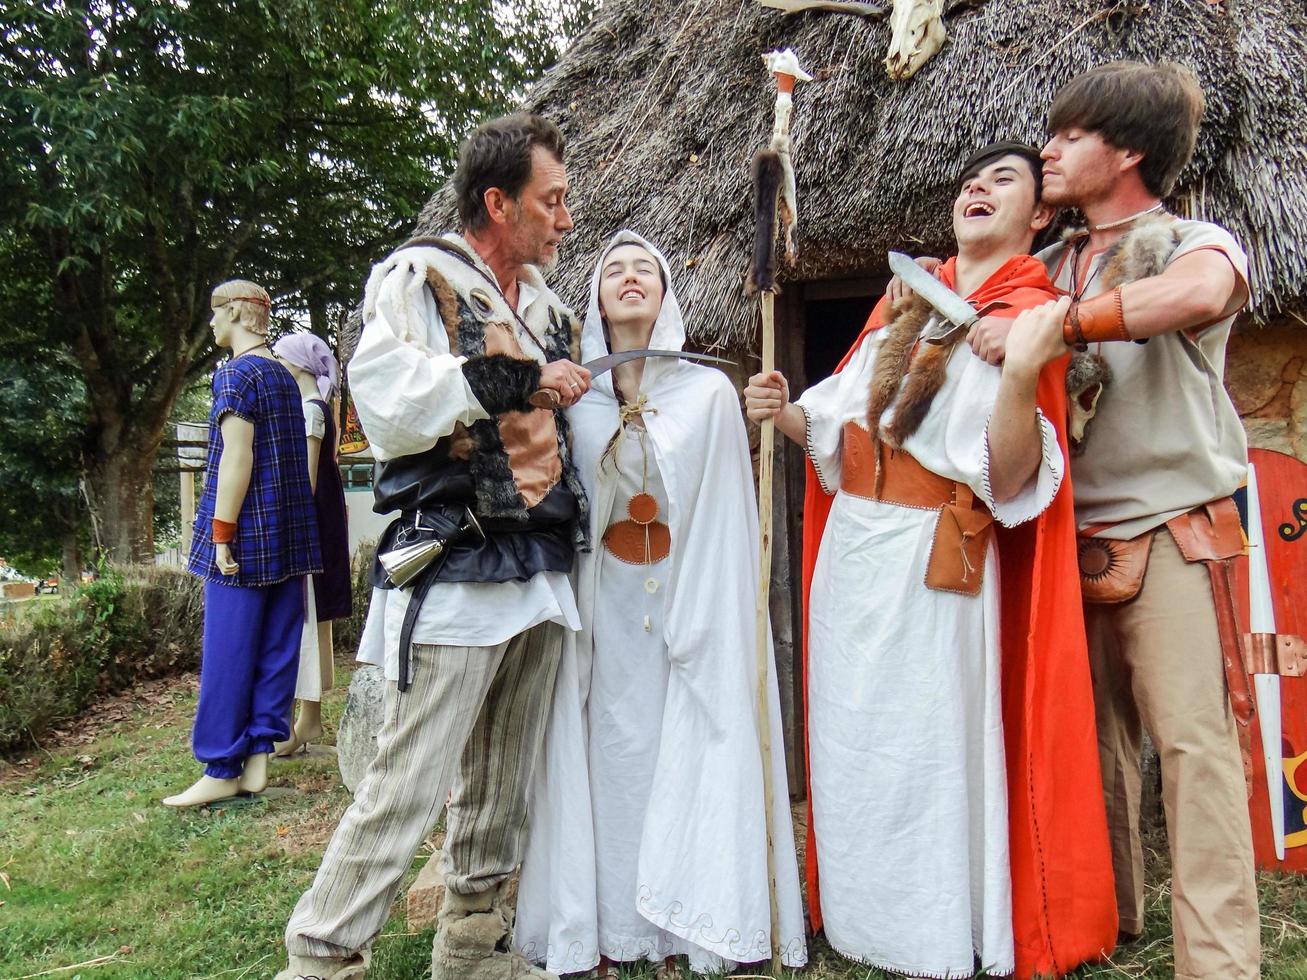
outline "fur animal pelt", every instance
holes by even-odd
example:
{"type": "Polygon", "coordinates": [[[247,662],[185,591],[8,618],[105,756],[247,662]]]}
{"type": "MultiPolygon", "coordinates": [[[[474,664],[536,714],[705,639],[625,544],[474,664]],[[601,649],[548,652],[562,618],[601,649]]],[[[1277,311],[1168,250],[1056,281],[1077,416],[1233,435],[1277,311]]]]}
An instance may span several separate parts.
{"type": "Polygon", "coordinates": [[[1168,260],[1180,242],[1180,235],[1169,215],[1160,214],[1139,219],[1130,231],[1110,247],[1104,256],[1102,277],[1105,289],[1112,289],[1145,278],[1157,275],[1164,271],[1168,260]]]}
{"type": "Polygon", "coordinates": [[[542,369],[535,360],[516,358],[503,354],[492,354],[468,359],[463,366],[464,378],[479,402],[491,416],[508,412],[530,410],[529,398],[538,388],[542,369]]]}
{"type": "MultiPolygon", "coordinates": [[[[1165,212],[1137,219],[1132,228],[1105,251],[1101,260],[1100,274],[1104,289],[1109,290],[1163,272],[1170,257],[1180,242],[1180,236],[1173,217],[1165,212]]],[[[1069,259],[1074,262],[1088,239],[1088,230],[1083,227],[1075,227],[1067,230],[1061,238],[1072,254],[1069,259]]]]}
{"type": "Polygon", "coordinates": [[[1071,455],[1076,456],[1082,455],[1085,447],[1086,428],[1096,410],[1098,400],[1112,381],[1112,371],[1102,355],[1085,351],[1073,354],[1067,368],[1066,385],[1069,398],[1068,406],[1070,415],[1068,433],[1071,455]]]}
{"type": "MultiPolygon", "coordinates": [[[[1139,218],[1130,230],[1109,247],[1101,259],[1101,280],[1105,291],[1162,273],[1180,240],[1180,235],[1172,215],[1160,213],[1139,218]]],[[[1082,455],[1088,434],[1087,427],[1095,412],[1098,399],[1111,387],[1112,375],[1106,361],[1097,354],[1081,352],[1074,355],[1068,367],[1066,383],[1069,398],[1073,406],[1079,405],[1079,438],[1071,437],[1072,455],[1082,455]]],[[[1070,262],[1078,261],[1080,248],[1087,239],[1087,229],[1071,229],[1064,238],[1071,251],[1070,262]]]]}
{"type": "Polygon", "coordinates": [[[1066,377],[1067,390],[1074,398],[1075,393],[1085,391],[1095,384],[1105,384],[1111,381],[1111,371],[1106,362],[1099,356],[1084,352],[1072,357],[1068,366],[1066,377]]]}
{"type": "Polygon", "coordinates": [[[776,290],[776,246],[778,211],[778,197],[784,176],[783,164],[779,153],[770,149],[761,149],[754,155],[752,166],[755,200],[755,236],[753,253],[746,284],[746,293],[751,294],[776,290]]]}
{"type": "Polygon", "coordinates": [[[897,448],[919,428],[945,379],[947,363],[956,342],[940,345],[924,344],[913,359],[919,335],[932,313],[927,300],[915,295],[893,306],[894,319],[885,329],[886,333],[878,354],[869,391],[867,423],[874,445],[883,437],[897,448]],[[897,410],[883,434],[879,422],[884,413],[895,400],[899,394],[897,410]],[[900,396],[899,390],[906,373],[907,381],[900,396]]]}

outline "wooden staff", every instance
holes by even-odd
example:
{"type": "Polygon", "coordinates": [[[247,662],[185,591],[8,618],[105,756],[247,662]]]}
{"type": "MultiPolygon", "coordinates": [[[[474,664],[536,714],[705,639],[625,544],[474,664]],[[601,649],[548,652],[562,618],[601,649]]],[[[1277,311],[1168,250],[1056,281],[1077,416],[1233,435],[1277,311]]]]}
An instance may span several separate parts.
{"type": "MultiPolygon", "coordinates": [[[[755,193],[756,223],[753,260],[746,286],[748,292],[759,294],[762,325],[762,373],[775,370],[775,341],[776,243],[782,224],[785,231],[786,257],[791,263],[794,257],[795,183],[790,162],[789,128],[794,82],[811,78],[798,67],[798,60],[789,49],[763,56],[777,83],[776,113],[771,143],[755,155],[753,166],[755,193]]],[[[763,777],[770,916],[771,973],[779,978],[781,970],[781,944],[773,820],[775,793],[773,778],[769,686],[770,651],[769,636],[769,602],[773,530],[774,420],[768,419],[761,423],[759,472],[760,569],[756,613],[757,712],[763,777]]]]}

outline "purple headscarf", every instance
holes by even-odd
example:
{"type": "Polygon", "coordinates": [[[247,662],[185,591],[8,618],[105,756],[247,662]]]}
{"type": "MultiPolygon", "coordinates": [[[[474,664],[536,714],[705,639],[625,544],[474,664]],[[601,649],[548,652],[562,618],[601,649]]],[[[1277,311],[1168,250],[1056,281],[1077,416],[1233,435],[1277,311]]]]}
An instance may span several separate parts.
{"type": "Polygon", "coordinates": [[[323,400],[329,401],[338,388],[339,370],[337,362],[329,347],[322,339],[311,333],[299,332],[284,337],[273,346],[274,355],[297,367],[309,372],[315,377],[317,386],[323,400]]]}

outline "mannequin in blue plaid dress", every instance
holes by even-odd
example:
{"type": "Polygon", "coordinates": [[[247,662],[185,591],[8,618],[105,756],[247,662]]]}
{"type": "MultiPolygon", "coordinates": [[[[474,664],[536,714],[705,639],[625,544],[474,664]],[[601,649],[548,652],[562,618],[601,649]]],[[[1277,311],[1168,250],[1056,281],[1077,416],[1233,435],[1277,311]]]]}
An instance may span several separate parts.
{"type": "Polygon", "coordinates": [[[212,298],[214,341],[234,355],[215,370],[204,490],[196,514],[189,570],[205,582],[205,618],[199,698],[192,740],[195,757],[205,765],[204,776],[187,790],[164,800],[165,805],[180,807],[203,805],[239,792],[260,792],[266,785],[267,760],[275,742],[287,739],[305,610],[305,576],[322,570],[316,514],[309,480],[300,390],[290,372],[273,358],[266,344],[268,294],[252,283],[236,281],[217,287],[212,298]]]}

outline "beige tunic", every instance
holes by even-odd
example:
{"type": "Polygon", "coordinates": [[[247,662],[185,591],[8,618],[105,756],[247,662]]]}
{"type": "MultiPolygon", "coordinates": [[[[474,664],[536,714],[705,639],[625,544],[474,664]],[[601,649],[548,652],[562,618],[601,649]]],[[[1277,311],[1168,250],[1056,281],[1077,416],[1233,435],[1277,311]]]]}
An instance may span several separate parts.
{"type": "MultiPolygon", "coordinates": [[[[1098,536],[1117,539],[1133,538],[1203,503],[1232,494],[1244,481],[1247,461],[1246,438],[1238,414],[1223,386],[1226,347],[1234,315],[1196,332],[1179,331],[1153,337],[1146,344],[1115,342],[1094,345],[1112,370],[1113,380],[1104,392],[1089,426],[1084,454],[1072,464],[1078,528],[1109,524],[1098,536]]],[[[1177,219],[1181,239],[1169,261],[1205,248],[1224,253],[1242,280],[1247,281],[1247,257],[1230,233],[1211,223],[1177,219]]],[[[1072,287],[1072,248],[1061,242],[1039,253],[1056,285],[1065,291],[1072,287]]],[[[1092,257],[1085,276],[1089,283],[1084,299],[1102,292],[1100,253],[1092,257]]]]}

